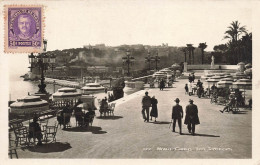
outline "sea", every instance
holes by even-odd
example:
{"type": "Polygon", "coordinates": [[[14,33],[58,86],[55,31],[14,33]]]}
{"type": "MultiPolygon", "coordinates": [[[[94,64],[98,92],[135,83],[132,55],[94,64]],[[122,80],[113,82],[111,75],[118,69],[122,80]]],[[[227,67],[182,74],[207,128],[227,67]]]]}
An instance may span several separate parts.
{"type": "MultiPolygon", "coordinates": [[[[27,67],[31,66],[29,64],[28,54],[12,54],[8,57],[9,65],[9,69],[8,73],[9,77],[9,101],[15,101],[18,99],[24,98],[26,96],[31,95],[39,91],[38,85],[40,84],[40,81],[24,81],[24,80],[21,76],[29,72],[31,70],[27,67]]],[[[57,85],[50,84],[46,84],[46,91],[51,94],[55,93],[59,88],[63,88],[61,86],[57,85]]],[[[93,95],[95,96],[99,99],[101,98],[108,97],[108,94],[102,93],[98,93],[93,95]]],[[[80,88],[76,90],[80,91],[80,88]]],[[[108,93],[110,92],[112,91],[108,91],[108,93]]]]}
{"type": "MultiPolygon", "coordinates": [[[[14,101],[18,99],[22,98],[28,95],[28,94],[32,94],[38,92],[39,88],[38,87],[39,81],[23,81],[23,78],[19,76],[21,76],[27,73],[31,70],[28,67],[30,66],[29,63],[28,55],[24,54],[13,54],[9,56],[9,100],[14,101]]],[[[51,84],[47,84],[46,90],[50,93],[53,93],[60,87],[56,85],[55,87],[55,91],[54,90],[54,86],[51,84]]]]}

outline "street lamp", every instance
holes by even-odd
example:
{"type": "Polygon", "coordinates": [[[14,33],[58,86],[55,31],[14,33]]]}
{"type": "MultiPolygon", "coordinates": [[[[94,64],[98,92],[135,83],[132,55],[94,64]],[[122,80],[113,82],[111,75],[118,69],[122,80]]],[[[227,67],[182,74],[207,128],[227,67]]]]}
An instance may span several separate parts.
{"type": "Polygon", "coordinates": [[[130,51],[128,50],[127,50],[126,55],[126,57],[122,57],[123,62],[123,66],[125,64],[127,64],[127,71],[128,69],[127,75],[130,76],[130,70],[129,72],[130,68],[130,63],[132,66],[135,60],[135,58],[134,57],[130,55],[130,51]]]}
{"type": "Polygon", "coordinates": [[[157,50],[157,53],[155,57],[154,56],[152,60],[155,62],[156,66],[156,72],[158,69],[158,64],[160,61],[160,57],[158,56],[159,52],[157,50]]]}
{"type": "Polygon", "coordinates": [[[31,70],[35,67],[39,67],[39,69],[41,72],[41,81],[39,85],[38,84],[39,89],[38,93],[42,93],[46,94],[47,93],[46,88],[45,90],[46,84],[44,82],[45,78],[44,77],[44,71],[48,70],[49,67],[51,67],[53,71],[55,60],[55,56],[52,54],[51,56],[46,53],[47,44],[47,40],[43,40],[44,47],[43,49],[43,53],[39,53],[36,57],[32,52],[28,57],[29,58],[29,62],[31,65],[31,70]]]}
{"type": "Polygon", "coordinates": [[[151,62],[153,59],[153,57],[151,57],[150,52],[149,50],[148,53],[147,57],[145,57],[145,63],[146,61],[149,65],[148,64],[149,68],[149,72],[151,68],[150,67],[151,62]]]}

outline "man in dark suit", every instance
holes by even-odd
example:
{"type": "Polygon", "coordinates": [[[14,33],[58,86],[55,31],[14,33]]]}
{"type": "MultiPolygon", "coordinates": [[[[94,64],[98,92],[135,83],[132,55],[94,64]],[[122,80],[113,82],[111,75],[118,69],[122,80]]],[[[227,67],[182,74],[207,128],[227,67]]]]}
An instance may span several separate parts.
{"type": "Polygon", "coordinates": [[[198,115],[198,109],[196,105],[194,103],[193,105],[193,100],[191,99],[189,100],[190,104],[186,106],[186,114],[184,124],[186,124],[188,128],[189,133],[192,133],[192,135],[195,135],[195,125],[200,124],[199,118],[198,115]]]}
{"type": "Polygon", "coordinates": [[[183,110],[181,105],[179,105],[180,100],[178,99],[180,98],[176,98],[174,101],[176,102],[176,105],[173,106],[172,111],[173,127],[173,132],[175,132],[176,120],[178,120],[178,124],[180,132],[178,133],[182,134],[182,125],[181,121],[182,123],[183,114],[183,110]]]}
{"type": "Polygon", "coordinates": [[[151,105],[151,98],[152,97],[148,96],[148,92],[146,90],[145,95],[144,97],[143,95],[142,102],[142,113],[144,121],[145,123],[145,121],[149,122],[149,109],[151,105]],[[146,116],[145,114],[146,111],[146,116]]]}

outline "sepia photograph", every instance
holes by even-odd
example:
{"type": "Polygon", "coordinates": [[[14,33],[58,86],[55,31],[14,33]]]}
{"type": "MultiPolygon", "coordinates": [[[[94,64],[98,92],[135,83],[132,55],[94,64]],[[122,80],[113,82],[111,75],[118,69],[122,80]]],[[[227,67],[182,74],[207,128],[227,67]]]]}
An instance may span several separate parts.
{"type": "Polygon", "coordinates": [[[163,1],[111,0],[79,0],[73,1],[57,0],[21,1],[4,0],[0,4],[0,41],[1,98],[1,138],[5,143],[0,154],[7,163],[14,163],[11,159],[22,159],[21,164],[37,159],[53,160],[78,159],[86,163],[90,160],[129,160],[138,160],[130,164],[142,164],[147,161],[153,164],[158,160],[183,163],[189,163],[193,160],[200,160],[199,164],[208,164],[202,160],[210,159],[213,163],[226,164],[234,164],[231,160],[246,164],[260,164],[259,154],[259,132],[257,128],[259,117],[257,98],[260,83],[257,71],[259,58],[255,52],[258,30],[257,19],[259,1],[209,1],[205,0],[187,1],[167,0],[163,1]]]}

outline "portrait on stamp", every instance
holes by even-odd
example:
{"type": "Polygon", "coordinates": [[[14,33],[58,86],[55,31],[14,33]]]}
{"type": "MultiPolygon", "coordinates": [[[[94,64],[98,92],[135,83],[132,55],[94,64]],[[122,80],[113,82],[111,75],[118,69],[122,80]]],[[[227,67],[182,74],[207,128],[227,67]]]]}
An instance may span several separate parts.
{"type": "Polygon", "coordinates": [[[24,6],[20,7],[7,6],[7,10],[6,17],[7,15],[6,23],[5,36],[6,40],[5,47],[5,51],[10,52],[24,52],[35,51],[39,50],[42,46],[42,35],[43,31],[42,26],[42,7],[28,7],[24,6]]]}

